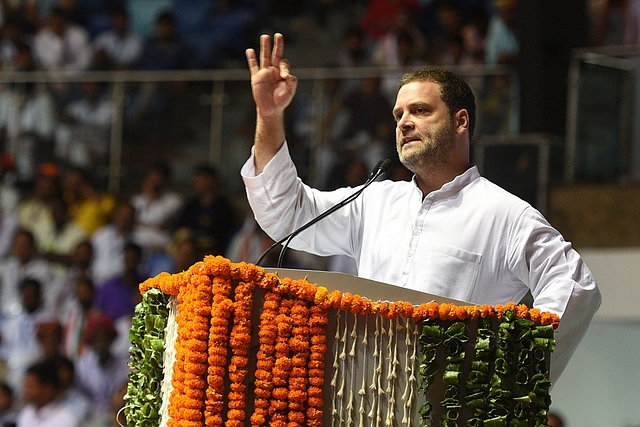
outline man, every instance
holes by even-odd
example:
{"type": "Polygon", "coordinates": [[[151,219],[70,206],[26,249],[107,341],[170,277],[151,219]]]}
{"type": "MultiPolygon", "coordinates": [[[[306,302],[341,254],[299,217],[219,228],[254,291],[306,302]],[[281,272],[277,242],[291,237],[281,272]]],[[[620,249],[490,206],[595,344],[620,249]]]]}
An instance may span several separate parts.
{"type": "Polygon", "coordinates": [[[59,394],[59,380],[56,362],[52,360],[46,360],[32,365],[27,371],[24,383],[24,392],[26,404],[18,414],[16,427],[56,427],[60,426],[73,427],[80,425],[76,415],[70,409],[57,399],[59,394]]]}
{"type": "MultiPolygon", "coordinates": [[[[585,332],[602,299],[592,275],[579,256],[532,206],[481,177],[469,160],[469,143],[475,127],[475,99],[468,85],[458,76],[443,70],[424,69],[401,78],[393,113],[396,123],[396,144],[400,161],[415,174],[411,182],[375,182],[358,199],[299,235],[292,242],[291,247],[321,255],[345,254],[356,259],[359,276],[442,296],[479,304],[503,304],[510,301],[518,302],[530,291],[536,308],[559,314],[562,320],[557,332],[557,348],[552,357],[551,380],[557,379],[585,332]]],[[[261,227],[277,240],[354,192],[350,187],[322,193],[305,185],[298,178],[286,148],[283,115],[296,90],[297,79],[289,73],[289,63],[282,58],[284,46],[283,35],[276,34],[271,55],[269,35],[261,36],[260,63],[253,49],[247,50],[253,94],[257,109],[256,137],[252,156],[242,170],[250,204],[261,227]]]]}

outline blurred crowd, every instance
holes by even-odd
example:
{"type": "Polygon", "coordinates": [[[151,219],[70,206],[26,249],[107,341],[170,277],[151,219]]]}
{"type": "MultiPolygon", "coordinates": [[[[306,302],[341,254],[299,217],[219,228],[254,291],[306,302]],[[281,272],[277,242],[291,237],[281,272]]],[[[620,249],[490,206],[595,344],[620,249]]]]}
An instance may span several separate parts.
{"type": "MultiPolygon", "coordinates": [[[[55,385],[55,411],[67,408],[82,424],[45,424],[50,425],[110,425],[115,418],[112,399],[122,395],[128,372],[129,329],[135,306],[140,300],[138,285],[147,278],[164,271],[173,273],[185,270],[208,254],[225,255],[242,220],[230,202],[219,194],[216,170],[206,165],[194,167],[190,194],[181,194],[171,188],[171,170],[166,164],[155,164],[148,171],[138,192],[126,198],[106,193],[94,186],[90,175],[84,169],[60,166],[54,163],[41,163],[36,169],[33,188],[28,191],[12,185],[11,175],[16,171],[10,156],[3,155],[0,163],[0,361],[4,391],[13,397],[13,404],[0,409],[0,415],[9,417],[12,409],[21,408],[18,417],[34,405],[42,407],[38,393],[46,393],[45,378],[30,378],[39,375],[38,363],[49,363],[61,375],[55,385]]],[[[18,423],[25,426],[37,426],[42,424],[18,423]]]]}
{"type": "MultiPolygon", "coordinates": [[[[193,166],[189,192],[180,191],[172,185],[171,159],[151,165],[134,195],[108,194],[96,180],[107,163],[114,102],[104,82],[77,84],[15,83],[0,86],[0,367],[0,426],[113,426],[123,402],[128,370],[128,334],[135,305],[139,300],[138,283],[161,272],[180,272],[208,254],[223,255],[234,261],[255,262],[272,241],[224,195],[217,170],[207,165],[193,166]]],[[[255,45],[259,31],[300,32],[300,22],[311,31],[327,30],[332,12],[356,17],[339,31],[339,43],[323,66],[334,67],[502,64],[515,66],[519,50],[515,0],[396,0],[218,1],[193,0],[145,2],[133,0],[0,0],[0,66],[3,71],[170,70],[243,66],[244,48],[255,45]],[[142,24],[144,16],[154,16],[147,29],[142,24]]],[[[295,100],[288,118],[288,138],[294,158],[309,149],[311,133],[321,139],[316,185],[327,189],[363,183],[376,160],[393,155],[393,121],[390,113],[398,75],[391,73],[387,77],[325,81],[322,118],[303,94],[295,100]],[[321,121],[319,133],[309,132],[310,125],[321,121]]],[[[486,131],[501,132],[508,120],[504,99],[510,96],[505,75],[469,82],[480,95],[479,116],[486,131]]],[[[598,25],[598,40],[634,40],[629,17],[636,2],[608,1],[598,25]]],[[[285,265],[355,273],[353,260],[338,257],[322,260],[292,252],[285,265]]],[[[127,116],[132,122],[157,107],[156,86],[140,85],[128,104],[127,116]]],[[[389,175],[390,179],[411,179],[406,170],[397,164],[389,175]]],[[[272,265],[274,257],[268,257],[263,265],[272,265]]]]}

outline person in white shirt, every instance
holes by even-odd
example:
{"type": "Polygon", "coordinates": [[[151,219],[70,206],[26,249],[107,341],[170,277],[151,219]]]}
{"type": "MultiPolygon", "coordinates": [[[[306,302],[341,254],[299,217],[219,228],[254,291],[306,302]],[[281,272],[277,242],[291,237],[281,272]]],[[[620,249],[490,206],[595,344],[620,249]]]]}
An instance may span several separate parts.
{"type": "Polygon", "coordinates": [[[79,418],[63,402],[57,399],[59,391],[59,380],[56,362],[52,360],[46,360],[32,365],[27,371],[24,383],[24,393],[27,404],[19,411],[15,427],[79,427],[79,418]]]}
{"type": "Polygon", "coordinates": [[[39,66],[47,71],[83,71],[89,68],[91,61],[91,52],[89,34],[83,27],[70,22],[62,9],[54,8],[49,17],[47,25],[40,29],[34,37],[34,55],[39,66]]]}
{"type": "Polygon", "coordinates": [[[119,7],[114,10],[112,14],[112,28],[98,35],[94,41],[92,47],[93,49],[94,61],[106,60],[111,67],[117,69],[130,69],[134,63],[138,60],[143,48],[143,41],[141,37],[129,29],[129,21],[127,13],[124,8],[119,7]]]}
{"type": "Polygon", "coordinates": [[[144,237],[143,246],[153,249],[164,249],[171,242],[172,234],[172,227],[180,213],[184,201],[182,196],[171,189],[171,170],[167,164],[158,163],[151,166],[144,181],[140,192],[132,196],[131,203],[135,209],[136,223],[144,237]]]}
{"type": "MultiPolygon", "coordinates": [[[[321,255],[348,255],[356,260],[359,276],[442,296],[478,304],[504,304],[511,301],[518,302],[530,291],[536,308],[559,314],[561,321],[557,333],[557,346],[551,361],[551,380],[557,379],[583,336],[601,301],[601,296],[594,278],[576,251],[532,206],[480,176],[476,167],[469,161],[469,145],[475,126],[475,97],[463,78],[444,70],[424,69],[402,76],[393,112],[396,123],[396,147],[401,163],[414,173],[412,181],[376,181],[356,200],[302,233],[292,241],[291,247],[321,255]]],[[[302,184],[287,150],[283,116],[295,93],[298,79],[289,72],[289,62],[283,58],[284,42],[282,34],[275,34],[273,52],[269,35],[261,35],[259,59],[253,49],[246,50],[257,111],[256,135],[252,155],[241,171],[251,207],[261,227],[276,241],[353,193],[357,188],[343,188],[330,192],[322,192],[302,184]]]]}
{"type": "MultiPolygon", "coordinates": [[[[9,317],[19,314],[23,311],[23,306],[21,300],[21,285],[25,279],[34,279],[41,283],[43,286],[47,287],[51,283],[53,276],[50,263],[46,260],[38,255],[35,246],[35,241],[32,233],[25,230],[19,230],[14,236],[11,255],[0,262],[0,316],[9,317]]],[[[49,295],[46,288],[43,291],[45,295],[49,295]]]]}

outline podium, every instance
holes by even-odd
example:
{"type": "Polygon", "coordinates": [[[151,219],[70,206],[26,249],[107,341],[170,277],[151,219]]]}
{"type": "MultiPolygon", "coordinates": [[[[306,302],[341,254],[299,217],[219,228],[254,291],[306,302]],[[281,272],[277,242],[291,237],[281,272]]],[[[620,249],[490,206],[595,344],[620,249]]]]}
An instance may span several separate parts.
{"type": "Polygon", "coordinates": [[[259,427],[382,426],[545,426],[549,403],[548,364],[557,317],[522,305],[480,306],[339,273],[282,269],[266,269],[245,263],[234,264],[220,257],[210,257],[177,275],[162,274],[141,284],[143,302],[137,307],[132,329],[131,374],[124,411],[129,425],[259,427]],[[154,383],[149,392],[146,382],[154,383]]]}

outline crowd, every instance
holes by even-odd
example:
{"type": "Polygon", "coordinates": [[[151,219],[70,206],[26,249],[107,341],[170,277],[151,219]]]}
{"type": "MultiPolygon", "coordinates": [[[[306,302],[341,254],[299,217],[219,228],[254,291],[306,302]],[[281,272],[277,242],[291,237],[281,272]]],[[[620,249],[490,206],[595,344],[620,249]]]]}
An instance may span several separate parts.
{"type": "Polygon", "coordinates": [[[219,193],[216,170],[205,165],[194,168],[191,194],[181,194],[171,188],[171,169],[165,164],[153,165],[148,171],[139,191],[127,198],[103,192],[92,183],[92,177],[82,169],[46,163],[37,166],[32,192],[13,186],[11,176],[16,171],[11,156],[4,155],[0,162],[0,241],[0,339],[1,391],[7,398],[5,408],[0,404],[0,419],[7,423],[18,421],[18,426],[113,426],[116,410],[122,407],[122,398],[128,375],[129,330],[135,306],[140,300],[138,285],[147,278],[164,271],[173,273],[185,270],[208,254],[225,255],[239,225],[237,209],[219,193]],[[59,424],[51,424],[39,419],[44,414],[58,420],[59,424]]]}

